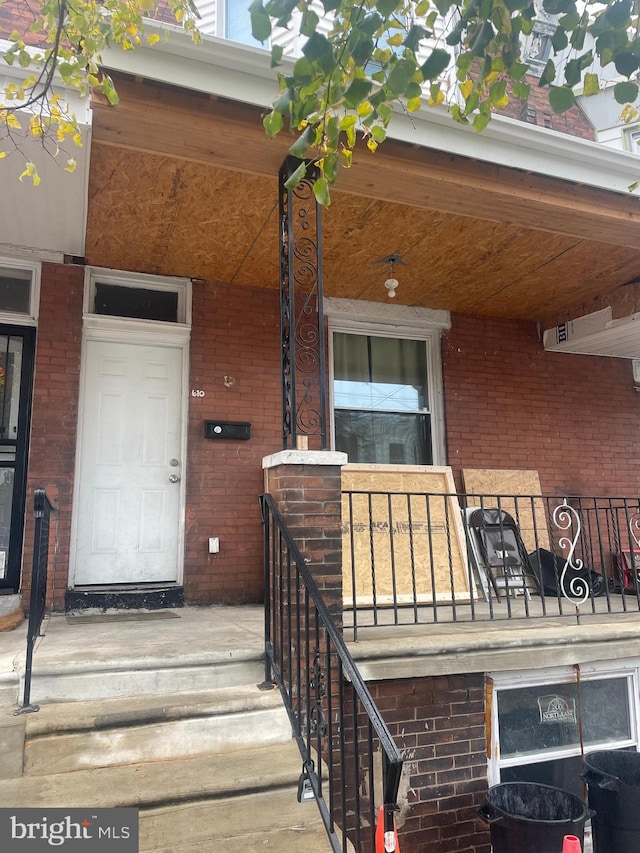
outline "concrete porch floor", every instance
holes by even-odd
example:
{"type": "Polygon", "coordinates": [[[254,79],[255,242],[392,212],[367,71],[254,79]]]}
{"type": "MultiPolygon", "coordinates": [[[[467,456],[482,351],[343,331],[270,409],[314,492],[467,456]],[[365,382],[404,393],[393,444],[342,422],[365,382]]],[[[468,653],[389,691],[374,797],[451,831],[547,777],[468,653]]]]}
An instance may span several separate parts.
{"type": "MultiPolygon", "coordinates": [[[[357,642],[353,642],[349,613],[345,613],[345,639],[366,680],[444,674],[537,668],[640,655],[640,612],[583,613],[577,625],[575,612],[559,617],[466,622],[432,623],[430,613],[419,614],[423,624],[391,624],[392,613],[385,613],[377,626],[360,623],[357,642]]],[[[37,641],[33,665],[35,673],[66,671],[80,674],[127,667],[136,672],[150,671],[167,660],[186,670],[211,663],[261,660],[264,647],[264,610],[261,605],[235,606],[213,605],[139,614],[126,611],[84,616],[46,615],[41,638],[37,641]]],[[[14,630],[0,633],[0,688],[24,669],[27,621],[14,630]]]]}

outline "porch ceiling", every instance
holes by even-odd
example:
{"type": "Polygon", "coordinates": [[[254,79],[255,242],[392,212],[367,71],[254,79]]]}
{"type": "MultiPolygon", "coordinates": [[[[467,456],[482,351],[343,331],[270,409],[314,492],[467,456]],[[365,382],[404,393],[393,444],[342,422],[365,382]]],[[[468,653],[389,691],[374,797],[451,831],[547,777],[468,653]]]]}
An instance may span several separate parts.
{"type": "MultiPolygon", "coordinates": [[[[640,277],[640,199],[590,188],[389,141],[374,157],[363,150],[352,170],[344,171],[330,207],[323,216],[325,295],[386,302],[387,268],[372,262],[397,250],[405,262],[395,273],[400,282],[396,302],[486,316],[555,322],[564,312],[640,277]]],[[[115,108],[95,103],[90,179],[86,258],[93,265],[275,288],[278,284],[277,171],[286,153],[287,139],[268,140],[264,134],[257,109],[152,85],[120,81],[121,104],[115,108]]]]}

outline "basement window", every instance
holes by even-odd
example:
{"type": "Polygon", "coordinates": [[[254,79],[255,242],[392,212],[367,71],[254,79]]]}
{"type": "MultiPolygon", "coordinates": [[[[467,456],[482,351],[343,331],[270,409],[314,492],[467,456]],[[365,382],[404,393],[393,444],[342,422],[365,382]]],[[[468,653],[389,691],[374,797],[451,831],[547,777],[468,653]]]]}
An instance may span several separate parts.
{"type": "Polygon", "coordinates": [[[579,672],[571,668],[540,674],[522,673],[520,678],[500,674],[494,686],[492,716],[492,759],[489,770],[490,784],[515,781],[540,783],[562,788],[582,797],[583,782],[580,777],[583,754],[597,750],[627,749],[638,750],[637,701],[638,666],[623,672],[590,665],[588,672],[579,672]]]}

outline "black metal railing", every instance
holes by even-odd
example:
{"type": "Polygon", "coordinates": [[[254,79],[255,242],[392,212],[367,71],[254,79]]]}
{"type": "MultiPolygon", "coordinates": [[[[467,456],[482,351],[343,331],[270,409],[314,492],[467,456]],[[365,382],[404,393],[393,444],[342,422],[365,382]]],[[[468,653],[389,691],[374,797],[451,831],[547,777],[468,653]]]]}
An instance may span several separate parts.
{"type": "Polygon", "coordinates": [[[271,497],[265,494],[260,500],[263,520],[266,593],[265,600],[265,628],[266,648],[265,683],[275,680],[281,692],[302,758],[299,800],[315,797],[334,852],[354,849],[359,853],[375,850],[377,806],[383,805],[384,830],[392,833],[403,759],[350,655],[338,627],[271,497]]]}
{"type": "Polygon", "coordinates": [[[34,543],[31,582],[24,685],[24,694],[22,706],[18,708],[15,714],[35,712],[39,710],[39,706],[30,703],[33,653],[36,640],[41,636],[40,632],[46,607],[50,519],[50,515],[54,507],[44,489],[37,489],[34,493],[34,514],[35,522],[34,543]]]}
{"type": "Polygon", "coordinates": [[[353,628],[355,640],[360,626],[508,619],[640,611],[640,498],[481,495],[345,490],[343,494],[343,565],[345,624],[353,628]]]}

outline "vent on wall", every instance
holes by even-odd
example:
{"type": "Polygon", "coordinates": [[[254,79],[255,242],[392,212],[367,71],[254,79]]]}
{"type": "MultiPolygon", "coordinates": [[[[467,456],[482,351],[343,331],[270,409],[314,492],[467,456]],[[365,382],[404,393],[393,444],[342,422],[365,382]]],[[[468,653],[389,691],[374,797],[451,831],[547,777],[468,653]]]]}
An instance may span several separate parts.
{"type": "Polygon", "coordinates": [[[560,325],[545,331],[543,337],[545,351],[563,352],[634,359],[640,358],[640,312],[624,318],[612,320],[612,309],[609,307],[560,325]]]}

